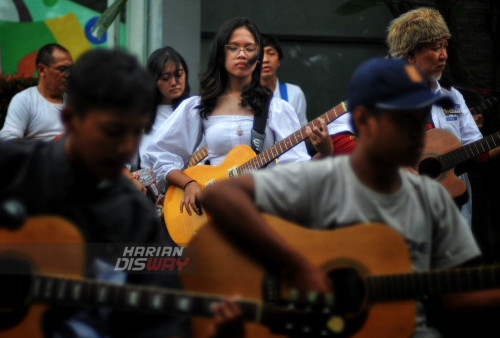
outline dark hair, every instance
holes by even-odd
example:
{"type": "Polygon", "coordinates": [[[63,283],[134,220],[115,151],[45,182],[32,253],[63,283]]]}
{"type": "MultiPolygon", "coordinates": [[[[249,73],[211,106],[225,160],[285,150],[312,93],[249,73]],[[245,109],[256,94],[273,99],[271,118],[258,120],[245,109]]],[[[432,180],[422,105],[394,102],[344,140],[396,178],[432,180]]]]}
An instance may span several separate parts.
{"type": "Polygon", "coordinates": [[[73,108],[80,116],[84,116],[92,109],[123,109],[124,112],[136,109],[142,114],[151,115],[157,107],[154,102],[155,88],[153,81],[150,75],[139,63],[136,57],[123,51],[102,49],[93,49],[83,54],[74,65],[68,78],[67,91],[67,104],[73,108]]]}
{"type": "Polygon", "coordinates": [[[279,41],[275,36],[267,34],[262,34],[263,48],[270,46],[274,48],[278,53],[280,61],[283,57],[283,52],[279,41]]]}
{"type": "Polygon", "coordinates": [[[57,49],[66,53],[70,54],[68,50],[64,47],[56,43],[50,43],[41,47],[38,52],[35,61],[35,67],[40,63],[48,66],[54,61],[53,54],[53,49],[57,49]]]}
{"type": "Polygon", "coordinates": [[[238,17],[229,20],[222,24],[211,43],[207,70],[202,77],[200,86],[201,102],[199,106],[201,118],[205,118],[210,115],[216,105],[217,99],[226,89],[228,80],[228,74],[225,68],[225,46],[234,30],[241,27],[247,28],[254,38],[256,43],[259,47],[257,63],[252,75],[250,83],[243,88],[241,96],[242,100],[240,104],[243,107],[249,106],[254,114],[257,115],[262,111],[264,106],[267,105],[269,98],[272,94],[269,89],[260,85],[260,74],[262,66],[263,54],[263,48],[260,33],[256,25],[246,18],[238,17]]]}
{"type": "MultiPolygon", "coordinates": [[[[178,106],[182,101],[189,96],[190,92],[190,88],[188,78],[189,72],[187,64],[183,57],[174,49],[171,47],[167,46],[156,50],[152,53],[148,59],[146,67],[149,73],[153,76],[156,83],[165,69],[165,65],[170,62],[174,63],[176,66],[176,73],[178,70],[180,64],[183,67],[186,79],[185,84],[185,89],[181,96],[173,100],[173,104],[174,108],[178,106]]],[[[160,103],[162,96],[161,92],[156,88],[156,104],[160,103]]]]}

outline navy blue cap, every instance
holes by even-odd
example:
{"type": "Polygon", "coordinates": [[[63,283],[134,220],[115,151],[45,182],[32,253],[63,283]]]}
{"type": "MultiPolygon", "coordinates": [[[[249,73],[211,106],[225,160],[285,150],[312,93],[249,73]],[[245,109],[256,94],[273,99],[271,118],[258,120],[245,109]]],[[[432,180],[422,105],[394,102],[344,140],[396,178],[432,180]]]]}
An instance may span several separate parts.
{"type": "Polygon", "coordinates": [[[437,104],[446,107],[451,106],[453,102],[452,98],[446,95],[432,93],[427,82],[415,66],[408,63],[405,60],[396,58],[375,58],[364,63],[356,70],[351,79],[348,98],[348,109],[351,111],[358,106],[375,107],[382,109],[393,110],[411,110],[423,108],[433,104],[437,104]]]}

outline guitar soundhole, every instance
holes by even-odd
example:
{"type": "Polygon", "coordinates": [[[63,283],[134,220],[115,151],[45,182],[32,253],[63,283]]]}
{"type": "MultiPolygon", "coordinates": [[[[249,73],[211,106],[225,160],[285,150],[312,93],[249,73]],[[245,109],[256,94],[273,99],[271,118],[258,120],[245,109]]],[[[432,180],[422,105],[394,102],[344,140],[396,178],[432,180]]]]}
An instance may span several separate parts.
{"type": "Polygon", "coordinates": [[[350,336],[359,330],[363,325],[366,319],[367,314],[366,309],[363,309],[363,302],[366,296],[365,285],[357,270],[350,268],[338,268],[329,272],[328,275],[332,280],[333,284],[335,301],[334,312],[341,314],[343,314],[346,324],[345,330],[342,334],[342,336],[350,336]]]}
{"type": "Polygon", "coordinates": [[[439,161],[434,158],[426,158],[421,161],[418,166],[417,170],[420,175],[423,175],[428,176],[434,179],[434,178],[438,177],[441,172],[441,167],[439,161]]]}
{"type": "Polygon", "coordinates": [[[0,330],[14,326],[22,320],[28,311],[27,305],[30,293],[31,283],[31,277],[32,269],[30,264],[22,259],[10,257],[0,257],[0,330]]]}

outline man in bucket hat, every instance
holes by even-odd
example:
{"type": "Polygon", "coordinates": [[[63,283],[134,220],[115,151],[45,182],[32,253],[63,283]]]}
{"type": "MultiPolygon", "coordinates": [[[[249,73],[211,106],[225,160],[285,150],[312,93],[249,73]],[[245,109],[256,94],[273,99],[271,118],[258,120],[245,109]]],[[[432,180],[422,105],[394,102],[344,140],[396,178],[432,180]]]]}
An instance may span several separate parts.
{"type": "MultiPolygon", "coordinates": [[[[433,106],[431,112],[430,127],[438,128],[447,130],[456,136],[464,146],[483,138],[468,108],[462,95],[453,87],[447,88],[440,86],[439,82],[448,58],[447,51],[448,41],[451,37],[448,27],[442,16],[437,10],[429,8],[418,8],[403,14],[391,22],[388,28],[387,41],[390,57],[405,59],[419,68],[428,82],[433,92],[446,94],[452,97],[455,103],[447,110],[437,105],[433,106]]],[[[466,183],[468,192],[467,201],[461,208],[461,212],[471,225],[472,215],[472,202],[470,184],[466,173],[459,177],[466,183]]],[[[497,157],[500,152],[499,148],[495,148],[477,158],[475,162],[484,162],[490,157],[497,157]]]]}
{"type": "MultiPolygon", "coordinates": [[[[270,213],[302,225],[317,229],[339,228],[366,222],[381,222],[397,230],[407,241],[413,269],[417,271],[455,267],[478,256],[480,252],[465,220],[460,214],[450,196],[440,184],[427,177],[415,175],[400,167],[414,165],[419,158],[423,146],[425,127],[431,106],[435,104],[449,106],[452,102],[449,96],[431,92],[428,83],[416,67],[402,60],[377,58],[364,63],[353,75],[349,89],[348,107],[352,114],[352,123],[358,134],[357,145],[352,155],[332,157],[324,160],[284,165],[277,170],[271,169],[256,172],[231,180],[221,181],[205,189],[198,199],[220,228],[241,240],[246,248],[258,248],[253,254],[278,271],[280,276],[287,276],[291,284],[303,291],[329,292],[331,288],[330,282],[323,271],[312,263],[272,229],[259,212],[270,213]]],[[[427,324],[423,306],[417,302],[415,336],[439,337],[439,333],[427,324]]],[[[467,294],[453,294],[453,299],[457,305],[467,301],[467,294]]],[[[487,300],[498,300],[492,290],[487,300]]],[[[476,300],[482,299],[475,293],[476,300]]]]}

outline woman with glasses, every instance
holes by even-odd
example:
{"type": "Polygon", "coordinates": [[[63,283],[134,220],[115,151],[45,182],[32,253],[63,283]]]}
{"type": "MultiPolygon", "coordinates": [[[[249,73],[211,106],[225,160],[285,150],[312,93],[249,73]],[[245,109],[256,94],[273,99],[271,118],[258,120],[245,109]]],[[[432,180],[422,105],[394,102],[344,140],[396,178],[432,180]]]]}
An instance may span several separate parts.
{"type": "MultiPolygon", "coordinates": [[[[201,211],[197,208],[195,195],[201,191],[201,186],[196,182],[182,173],[191,155],[197,148],[200,142],[204,139],[208,149],[207,159],[211,165],[219,165],[234,147],[242,144],[250,145],[254,119],[259,114],[269,105],[269,111],[265,131],[264,150],[298,130],[300,126],[296,113],[288,103],[280,99],[270,98],[272,94],[268,89],[260,85],[260,75],[263,56],[261,37],[257,27],[246,18],[234,18],[225,22],[219,29],[211,44],[208,67],[201,80],[200,89],[201,95],[184,100],[174,112],[168,122],[163,124],[155,134],[154,139],[148,149],[154,163],[154,171],[157,177],[165,177],[169,183],[184,190],[184,198],[181,202],[180,210],[185,209],[190,216],[192,210],[200,215],[201,211]]],[[[302,161],[310,159],[305,147],[302,142],[279,157],[279,162],[302,161]]]]}

